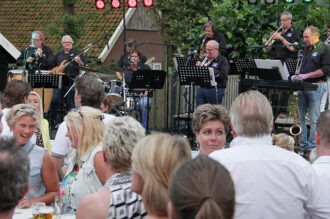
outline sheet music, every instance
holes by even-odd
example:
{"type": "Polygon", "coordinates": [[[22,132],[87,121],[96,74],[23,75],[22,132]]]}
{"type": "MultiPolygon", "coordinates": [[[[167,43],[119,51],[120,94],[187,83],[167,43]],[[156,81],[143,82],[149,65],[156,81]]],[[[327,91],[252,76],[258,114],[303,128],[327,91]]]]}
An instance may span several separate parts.
{"type": "Polygon", "coordinates": [[[278,69],[279,72],[281,76],[282,80],[288,80],[289,74],[289,73],[288,69],[285,63],[283,65],[281,60],[262,59],[261,59],[254,59],[254,60],[256,64],[257,68],[268,69],[278,69]]]}
{"type": "Polygon", "coordinates": [[[209,70],[210,75],[211,79],[210,83],[211,83],[212,86],[217,86],[217,82],[215,81],[214,68],[208,68],[209,70]]]}

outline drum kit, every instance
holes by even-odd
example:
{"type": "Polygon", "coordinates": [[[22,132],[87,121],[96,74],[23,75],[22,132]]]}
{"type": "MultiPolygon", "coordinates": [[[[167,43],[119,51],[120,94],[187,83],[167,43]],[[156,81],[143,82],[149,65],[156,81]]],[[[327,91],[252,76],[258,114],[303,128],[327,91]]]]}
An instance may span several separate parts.
{"type": "Polygon", "coordinates": [[[115,80],[111,80],[110,82],[106,84],[105,91],[106,91],[106,95],[110,96],[113,102],[113,107],[115,111],[121,115],[126,115],[131,113],[136,110],[137,110],[137,106],[139,94],[134,92],[129,91],[128,87],[127,86],[124,81],[115,80]]]}

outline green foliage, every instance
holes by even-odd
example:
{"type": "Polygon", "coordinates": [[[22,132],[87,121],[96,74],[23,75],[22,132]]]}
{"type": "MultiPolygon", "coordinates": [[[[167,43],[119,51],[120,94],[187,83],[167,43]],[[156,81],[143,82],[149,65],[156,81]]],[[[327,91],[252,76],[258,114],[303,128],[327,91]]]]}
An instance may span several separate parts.
{"type": "MultiPolygon", "coordinates": [[[[160,25],[163,36],[166,40],[176,45],[181,52],[186,53],[188,47],[198,47],[199,39],[203,32],[203,24],[209,19],[215,22],[219,31],[225,34],[228,51],[228,57],[232,59],[236,58],[255,57],[255,50],[250,47],[262,45],[268,40],[270,32],[274,31],[278,28],[277,21],[277,12],[278,4],[273,4],[267,5],[262,1],[255,5],[250,5],[247,0],[221,0],[208,0],[204,1],[196,0],[169,0],[165,1],[155,1],[155,5],[154,9],[161,12],[162,17],[158,20],[160,25]]],[[[302,33],[305,27],[312,25],[319,27],[323,34],[330,16],[329,7],[329,0],[317,0],[310,4],[306,4],[298,1],[294,4],[284,4],[281,0],[280,9],[280,13],[286,10],[293,14],[293,25],[300,31],[302,40],[302,33]]],[[[259,55],[263,58],[269,57],[269,53],[259,51],[259,55]]],[[[301,47],[303,46],[303,41],[301,40],[301,47]]]]}

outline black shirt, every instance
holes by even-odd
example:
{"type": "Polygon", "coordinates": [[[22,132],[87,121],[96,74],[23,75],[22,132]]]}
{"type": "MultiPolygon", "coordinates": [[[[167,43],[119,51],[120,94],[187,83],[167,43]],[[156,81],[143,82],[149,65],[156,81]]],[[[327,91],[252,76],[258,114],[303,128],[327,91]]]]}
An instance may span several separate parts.
{"type": "Polygon", "coordinates": [[[326,35],[322,36],[324,37],[321,37],[320,41],[324,43],[327,39],[329,36],[330,38],[330,36],[326,35]]]}
{"type": "MultiPolygon", "coordinates": [[[[215,79],[219,88],[226,88],[226,86],[228,78],[228,73],[230,69],[229,63],[225,57],[219,54],[208,66],[209,67],[213,67],[214,71],[215,79]]],[[[211,89],[211,86],[210,87],[211,89]]]]}
{"type": "MultiPolygon", "coordinates": [[[[273,58],[275,59],[279,59],[284,60],[290,58],[295,58],[295,53],[294,51],[290,51],[287,47],[282,47],[283,43],[281,40],[275,40],[273,44],[275,46],[273,47],[272,48],[273,54],[273,58]]],[[[292,25],[287,31],[282,33],[281,36],[290,43],[299,42],[299,33],[292,25]]]]}
{"type": "Polygon", "coordinates": [[[41,58],[36,53],[36,48],[31,46],[26,47],[21,51],[21,55],[19,57],[16,62],[18,66],[24,66],[25,64],[25,69],[27,70],[29,74],[33,74],[38,70],[49,70],[53,68],[54,67],[53,63],[54,59],[54,56],[52,51],[48,46],[42,45],[42,49],[43,53],[41,58]],[[29,63],[25,61],[30,57],[36,58],[33,62],[29,63]]]}
{"type": "Polygon", "coordinates": [[[225,38],[223,34],[218,32],[215,32],[212,38],[208,38],[205,34],[201,37],[200,42],[198,48],[198,54],[200,54],[200,49],[203,42],[204,37],[205,38],[204,45],[204,50],[205,52],[205,47],[208,41],[213,40],[217,41],[219,44],[219,51],[222,56],[225,56],[226,54],[226,45],[225,38]]]}
{"type": "Polygon", "coordinates": [[[329,46],[324,44],[320,41],[319,41],[313,45],[311,50],[309,51],[307,46],[303,51],[303,60],[300,73],[302,74],[312,72],[321,69],[324,74],[323,76],[316,78],[308,78],[303,81],[309,82],[313,82],[315,83],[321,81],[319,80],[326,81],[326,76],[330,76],[330,48],[329,46]]]}
{"type": "MultiPolygon", "coordinates": [[[[128,60],[129,54],[127,51],[126,53],[125,53],[121,55],[119,60],[117,64],[118,64],[119,67],[123,68],[128,69],[130,68],[130,64],[128,60]]],[[[139,56],[139,62],[143,64],[147,61],[147,59],[144,55],[140,53],[139,56]]]]}
{"type": "MultiPolygon", "coordinates": [[[[72,48],[66,55],[63,50],[56,54],[55,59],[55,65],[58,66],[65,60],[67,61],[71,60],[77,55],[81,52],[72,48]]],[[[78,75],[79,75],[79,65],[77,62],[73,61],[65,68],[64,72],[67,75],[74,78],[75,77],[78,75]]],[[[83,62],[85,66],[87,63],[83,55],[80,56],[82,62],[83,62]]]]}

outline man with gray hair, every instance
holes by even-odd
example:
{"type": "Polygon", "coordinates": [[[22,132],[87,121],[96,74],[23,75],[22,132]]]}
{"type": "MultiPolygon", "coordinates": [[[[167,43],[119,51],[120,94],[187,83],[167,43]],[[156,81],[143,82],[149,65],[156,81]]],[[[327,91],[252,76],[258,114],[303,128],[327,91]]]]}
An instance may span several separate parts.
{"type": "Polygon", "coordinates": [[[74,107],[74,90],[73,88],[65,98],[64,96],[73,83],[73,81],[78,74],[79,76],[79,67],[87,64],[87,62],[82,55],[77,56],[80,52],[80,51],[73,49],[73,45],[74,41],[69,35],[62,36],[62,43],[63,49],[55,55],[55,66],[57,66],[57,71],[61,72],[70,77],[70,83],[62,86],[62,89],[54,89],[53,94],[50,110],[50,126],[52,127],[56,126],[58,107],[63,105],[65,102],[66,113],[70,109],[74,107]],[[65,63],[70,61],[74,59],[68,66],[61,70],[61,66],[65,63]]]}
{"type": "Polygon", "coordinates": [[[16,145],[15,139],[11,138],[0,138],[0,218],[5,219],[12,218],[16,206],[20,199],[28,192],[29,166],[30,164],[28,155],[16,145]]]}
{"type": "Polygon", "coordinates": [[[322,112],[320,116],[317,121],[316,128],[315,138],[316,146],[318,154],[319,157],[316,159],[312,165],[316,173],[319,177],[321,182],[329,192],[330,190],[330,110],[325,110],[327,111],[322,112]]]}
{"type": "Polygon", "coordinates": [[[266,97],[257,91],[247,91],[239,95],[232,104],[231,109],[231,119],[232,131],[234,138],[230,145],[230,149],[219,150],[212,153],[209,156],[226,167],[230,173],[234,181],[236,197],[236,204],[235,219],[265,218],[270,219],[287,218],[304,219],[304,210],[313,218],[330,218],[330,195],[321,189],[320,182],[310,163],[295,153],[272,145],[271,131],[273,126],[273,115],[271,106],[266,97]]]}
{"type": "Polygon", "coordinates": [[[209,67],[213,68],[214,72],[215,80],[217,84],[216,86],[202,86],[198,89],[196,97],[196,108],[200,105],[208,103],[211,104],[221,104],[225,91],[226,86],[228,78],[228,73],[230,68],[227,59],[219,53],[219,43],[214,40],[209,40],[206,45],[206,55],[201,63],[200,61],[195,64],[198,66],[205,67],[209,67]]]}

